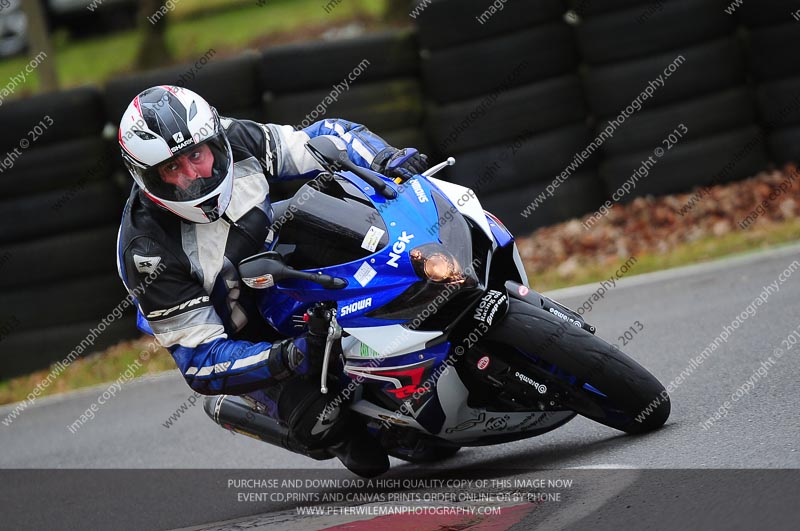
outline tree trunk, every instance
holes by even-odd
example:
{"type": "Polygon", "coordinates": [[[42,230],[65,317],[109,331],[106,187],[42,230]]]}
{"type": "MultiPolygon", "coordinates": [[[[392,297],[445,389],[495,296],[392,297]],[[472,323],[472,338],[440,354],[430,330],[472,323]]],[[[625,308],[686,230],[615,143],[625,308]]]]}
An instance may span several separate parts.
{"type": "Polygon", "coordinates": [[[40,0],[22,1],[22,8],[28,20],[29,48],[29,53],[33,58],[42,53],[46,56],[36,67],[41,89],[45,91],[58,90],[58,83],[55,58],[55,54],[51,45],[40,0]]]}
{"type": "Polygon", "coordinates": [[[139,32],[141,40],[135,61],[134,67],[138,70],[144,70],[161,67],[172,63],[172,58],[166,42],[166,31],[168,14],[162,0],[140,0],[139,13],[139,32]]]}

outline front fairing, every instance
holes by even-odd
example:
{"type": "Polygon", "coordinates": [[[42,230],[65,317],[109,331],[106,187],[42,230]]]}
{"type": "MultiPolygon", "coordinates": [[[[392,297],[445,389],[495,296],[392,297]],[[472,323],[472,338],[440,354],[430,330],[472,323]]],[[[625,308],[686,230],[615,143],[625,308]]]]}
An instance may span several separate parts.
{"type": "MultiPolygon", "coordinates": [[[[426,243],[439,243],[439,212],[431,194],[438,189],[421,176],[403,185],[388,184],[399,193],[397,199],[387,200],[354,174],[345,172],[312,187],[306,184],[289,200],[276,204],[275,220],[280,229],[272,248],[287,256],[287,264],[295,268],[345,279],[349,286],[340,290],[329,290],[309,281],[285,280],[260,294],[260,310],[267,321],[284,335],[296,335],[298,331],[294,321],[312,304],[319,301],[336,301],[340,309],[339,322],[344,327],[370,327],[406,323],[408,316],[382,317],[366,316],[397,298],[411,286],[423,282],[412,267],[408,252],[426,243]]],[[[472,254],[468,241],[459,254],[472,254]]]]}

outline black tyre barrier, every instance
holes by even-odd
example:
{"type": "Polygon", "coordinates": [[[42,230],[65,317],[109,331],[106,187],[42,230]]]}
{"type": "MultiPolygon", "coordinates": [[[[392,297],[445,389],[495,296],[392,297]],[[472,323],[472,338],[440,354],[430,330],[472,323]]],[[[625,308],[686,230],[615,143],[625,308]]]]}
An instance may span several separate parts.
{"type": "Polygon", "coordinates": [[[447,155],[515,139],[521,135],[534,134],[584,119],[586,111],[578,78],[574,76],[564,76],[500,92],[496,91],[483,97],[444,106],[430,106],[427,116],[427,129],[432,142],[432,147],[438,154],[447,155]]]}
{"type": "Polygon", "coordinates": [[[607,159],[600,165],[600,173],[609,195],[613,195],[625,182],[634,178],[634,174],[650,156],[656,163],[646,170],[639,171],[640,177],[629,185],[630,191],[621,198],[622,203],[637,197],[649,194],[658,195],[690,191],[693,187],[732,181],[752,176],[766,167],[765,136],[759,127],[752,126],[690,142],[680,142],[674,147],[665,151],[662,157],[655,156],[652,150],[607,159]]]}
{"type": "Polygon", "coordinates": [[[655,20],[642,22],[636,21],[643,11],[642,5],[585,19],[575,30],[581,56],[589,65],[621,61],[648,56],[676,48],[694,45],[732,34],[735,29],[735,18],[721,15],[726,2],[722,0],[674,0],[664,3],[655,20]]]}
{"type": "Polygon", "coordinates": [[[762,118],[768,127],[778,127],[800,123],[800,76],[762,84],[757,89],[758,108],[762,118]]]}
{"type": "Polygon", "coordinates": [[[108,178],[112,169],[117,164],[113,157],[120,157],[107,143],[98,136],[66,141],[57,144],[33,147],[20,155],[10,168],[4,170],[0,175],[4,198],[31,195],[74,186],[79,186],[108,178]]]}
{"type": "MultiPolygon", "coordinates": [[[[421,153],[426,154],[431,154],[431,149],[428,141],[422,128],[418,126],[386,131],[380,130],[375,132],[391,145],[399,148],[412,147],[417,149],[421,153]]],[[[429,155],[429,162],[433,165],[441,161],[435,160],[429,155]]]]}
{"type": "Polygon", "coordinates": [[[783,164],[791,162],[796,163],[800,163],[800,126],[795,126],[776,130],[770,133],[768,137],[768,145],[772,161],[778,164],[783,164]]]}
{"type": "Polygon", "coordinates": [[[495,194],[478,196],[484,209],[496,215],[515,236],[524,236],[540,227],[571,219],[593,211],[604,201],[605,197],[601,184],[596,174],[592,172],[580,172],[571,176],[555,189],[552,198],[546,193],[547,187],[551,183],[541,182],[495,194]],[[529,214],[526,218],[522,214],[540,194],[545,194],[544,199],[534,211],[528,210],[529,214]]]}
{"type": "Polygon", "coordinates": [[[124,206],[119,189],[110,182],[96,182],[83,185],[76,184],[72,187],[37,195],[0,201],[0,244],[23,242],[37,238],[66,233],[119,222],[124,206]]]}
{"type": "MultiPolygon", "coordinates": [[[[100,321],[121,304],[127,293],[116,272],[112,270],[102,275],[95,275],[67,281],[50,282],[43,285],[12,290],[4,290],[0,295],[0,323],[13,319],[19,322],[17,330],[22,331],[90,320],[100,321]]],[[[135,305],[126,305],[126,311],[130,316],[135,310],[135,305]]]]}
{"type": "MultiPolygon", "coordinates": [[[[456,164],[447,169],[447,179],[460,185],[472,188],[478,195],[495,193],[513,188],[518,189],[542,181],[551,181],[573,162],[575,154],[583,151],[591,140],[589,127],[585,123],[581,122],[535,135],[524,135],[503,144],[474,150],[459,154],[456,158],[456,164]]],[[[581,171],[591,168],[596,165],[597,157],[592,157],[580,166],[581,171]]]]}
{"type": "Polygon", "coordinates": [[[770,80],[800,75],[800,61],[797,57],[797,51],[800,47],[800,23],[788,17],[788,12],[787,17],[790,21],[785,24],[764,27],[751,30],[748,49],[749,69],[755,79],[762,80],[770,80]]]}
{"type": "Polygon", "coordinates": [[[326,88],[339,84],[363,62],[367,61],[351,84],[364,83],[406,76],[417,76],[419,69],[419,61],[415,34],[406,31],[400,32],[394,31],[341,40],[305,42],[266,49],[261,55],[258,63],[259,83],[262,90],[277,93],[288,93],[326,88]]]}
{"type": "MultiPolygon", "coordinates": [[[[654,149],[682,122],[689,131],[681,142],[695,140],[750,124],[756,124],[756,114],[753,96],[749,88],[737,87],[697,98],[635,113],[613,132],[613,136],[604,140],[602,148],[607,155],[614,156],[641,150],[654,149]]],[[[605,120],[595,126],[596,135],[600,135],[609,124],[605,120]]]]}
{"type": "Polygon", "coordinates": [[[55,94],[47,93],[3,103],[0,107],[0,122],[3,126],[0,130],[0,154],[10,151],[19,146],[22,140],[28,140],[32,148],[88,136],[99,136],[106,122],[101,91],[93,87],[81,87],[62,91],[55,94]],[[38,124],[43,134],[27,134],[38,124]],[[49,116],[51,120],[46,120],[45,116],[49,116]]]}
{"type": "Polygon", "coordinates": [[[84,276],[107,273],[116,269],[116,241],[118,225],[114,224],[97,228],[93,228],[0,247],[0,289],[9,289],[48,284],[54,277],[60,282],[84,276]]]}
{"type": "Polygon", "coordinates": [[[585,87],[590,107],[596,115],[605,117],[614,116],[624,109],[654,80],[680,56],[685,57],[683,61],[661,87],[656,89],[654,96],[643,103],[649,109],[684,99],[697,97],[716,91],[743,84],[745,80],[742,57],[738,42],[734,39],[723,39],[698,46],[680,49],[656,56],[617,64],[590,68],[585,78],[585,87]]]}
{"type": "Polygon", "coordinates": [[[246,109],[228,111],[224,116],[237,119],[246,119],[262,123],[266,122],[266,118],[263,105],[259,103],[260,104],[246,109]]]}
{"type": "Polygon", "coordinates": [[[793,15],[800,7],[795,0],[760,0],[757,2],[743,2],[736,10],[737,17],[746,25],[750,27],[754,27],[778,24],[791,20],[793,15]]]}
{"type": "Polygon", "coordinates": [[[539,24],[560,19],[567,9],[562,0],[509,0],[503,3],[503,9],[493,14],[481,24],[480,19],[493,3],[483,0],[437,0],[423,7],[418,1],[409,15],[415,14],[414,21],[419,29],[420,46],[424,49],[439,49],[467,42],[471,42],[498,35],[503,35],[539,24]]]}
{"type": "Polygon", "coordinates": [[[580,17],[585,17],[621,10],[635,6],[641,6],[644,12],[646,6],[642,6],[642,0],[567,0],[568,7],[580,17]]]}
{"type": "Polygon", "coordinates": [[[471,98],[492,91],[497,82],[523,60],[530,64],[513,81],[513,86],[520,86],[551,77],[568,73],[575,69],[578,60],[570,28],[562,23],[553,23],[495,38],[479,41],[442,50],[423,53],[422,69],[426,93],[441,104],[471,98]]]}
{"type": "Polygon", "coordinates": [[[157,85],[169,84],[182,86],[196,92],[205,99],[223,115],[232,111],[239,111],[259,107],[261,100],[261,91],[258,84],[256,70],[259,54],[253,51],[248,51],[238,56],[230,58],[219,58],[202,56],[194,62],[178,66],[155,70],[109,81],[105,88],[105,106],[109,122],[116,127],[119,123],[122,114],[135,96],[144,89],[157,85]]]}
{"type": "MultiPolygon", "coordinates": [[[[94,319],[76,323],[57,325],[50,327],[38,327],[22,332],[10,334],[0,342],[0,363],[3,367],[2,378],[10,378],[50,367],[53,363],[62,363],[66,359],[68,365],[73,359],[71,353],[83,342],[82,352],[79,357],[103,350],[121,340],[134,338],[142,335],[135,328],[135,318],[128,309],[127,314],[95,337],[89,334],[89,330],[98,326],[98,320],[94,319]]],[[[64,369],[63,365],[57,365],[53,374],[60,374],[64,369]]]]}
{"type": "Polygon", "coordinates": [[[362,124],[374,131],[396,129],[421,124],[423,111],[421,90],[418,80],[411,78],[363,84],[358,84],[337,96],[337,100],[329,105],[324,104],[331,92],[331,88],[290,95],[273,97],[269,95],[265,98],[264,113],[268,122],[273,123],[308,126],[317,121],[332,118],[340,118],[362,124]]]}

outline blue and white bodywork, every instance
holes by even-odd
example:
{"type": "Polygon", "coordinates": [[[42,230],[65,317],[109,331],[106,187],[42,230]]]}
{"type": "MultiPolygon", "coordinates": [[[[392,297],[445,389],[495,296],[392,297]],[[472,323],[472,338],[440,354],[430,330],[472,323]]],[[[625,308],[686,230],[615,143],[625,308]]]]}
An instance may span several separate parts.
{"type": "Polygon", "coordinates": [[[308,280],[283,280],[264,292],[259,305],[264,319],[285,335],[297,335],[296,323],[309,306],[320,301],[333,301],[338,305],[337,319],[345,334],[341,341],[344,354],[341,387],[352,401],[350,409],[373,420],[372,427],[407,428],[457,445],[486,444],[529,437],[554,429],[574,417],[573,411],[498,411],[490,407],[469,406],[470,386],[455,365],[476,364],[467,357],[470,333],[475,336],[508,308],[505,282],[510,280],[527,290],[527,278],[512,235],[497,218],[485,212],[471,189],[422,174],[400,185],[386,180],[398,197],[389,200],[359,176],[346,171],[320,179],[321,185],[306,185],[291,199],[274,204],[279,232],[271,248],[285,257],[286,264],[298,270],[347,280],[345,289],[328,289],[308,280]]]}

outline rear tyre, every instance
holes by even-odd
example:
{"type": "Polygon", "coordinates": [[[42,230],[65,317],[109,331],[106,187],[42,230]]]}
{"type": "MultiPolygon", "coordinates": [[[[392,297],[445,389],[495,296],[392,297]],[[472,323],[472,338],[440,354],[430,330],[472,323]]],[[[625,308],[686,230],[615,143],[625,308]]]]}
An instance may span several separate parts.
{"type": "Polygon", "coordinates": [[[669,396],[661,383],[637,362],[599,338],[540,309],[519,300],[511,299],[509,310],[501,325],[491,330],[487,339],[515,349],[526,358],[531,374],[548,382],[548,394],[562,405],[604,425],[632,434],[646,433],[662,426],[669,417],[671,407],[669,396]]]}

